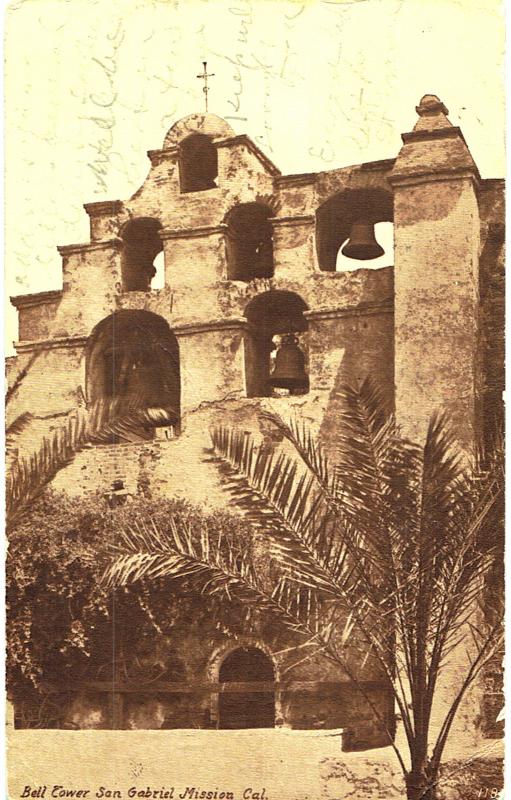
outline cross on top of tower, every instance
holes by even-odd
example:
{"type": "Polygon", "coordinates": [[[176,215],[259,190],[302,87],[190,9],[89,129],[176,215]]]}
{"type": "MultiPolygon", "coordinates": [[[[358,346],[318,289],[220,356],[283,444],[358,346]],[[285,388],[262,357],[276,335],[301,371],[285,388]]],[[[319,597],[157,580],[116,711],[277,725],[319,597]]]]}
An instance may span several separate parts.
{"type": "Polygon", "coordinates": [[[202,90],[204,94],[205,100],[205,109],[208,113],[208,94],[209,90],[208,83],[208,77],[213,77],[215,73],[209,74],[207,72],[207,62],[204,60],[203,65],[204,70],[202,74],[197,75],[196,77],[204,80],[204,86],[202,90]]]}

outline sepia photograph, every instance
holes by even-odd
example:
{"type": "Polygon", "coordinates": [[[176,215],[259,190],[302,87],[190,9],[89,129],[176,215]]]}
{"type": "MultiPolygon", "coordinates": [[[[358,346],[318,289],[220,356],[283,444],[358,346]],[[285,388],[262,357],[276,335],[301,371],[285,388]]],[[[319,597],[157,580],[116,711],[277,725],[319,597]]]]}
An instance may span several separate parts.
{"type": "Polygon", "coordinates": [[[16,0],[5,11],[5,117],[6,727],[9,798],[99,798],[177,800],[481,800],[504,797],[504,485],[505,149],[503,4],[465,0],[112,0],[16,0]]]}

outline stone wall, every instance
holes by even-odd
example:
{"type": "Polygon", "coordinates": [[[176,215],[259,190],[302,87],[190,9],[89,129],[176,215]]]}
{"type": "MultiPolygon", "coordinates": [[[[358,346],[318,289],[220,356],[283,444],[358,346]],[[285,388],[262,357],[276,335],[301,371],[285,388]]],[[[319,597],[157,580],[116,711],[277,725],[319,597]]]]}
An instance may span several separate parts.
{"type": "MultiPolygon", "coordinates": [[[[125,494],[178,495],[209,507],[225,507],[228,501],[208,456],[209,429],[220,422],[254,434],[258,443],[273,447],[276,441],[259,412],[272,409],[288,420],[296,415],[320,438],[329,455],[335,456],[341,386],[370,377],[382,388],[406,432],[420,439],[432,410],[444,405],[453,415],[458,439],[471,452],[481,432],[486,400],[499,403],[501,353],[491,329],[481,322],[480,299],[487,318],[496,301],[494,293],[481,291],[481,268],[487,277],[501,271],[502,183],[481,180],[460,130],[450,124],[445,107],[435,96],[425,96],[417,109],[419,118],[413,132],[405,134],[398,158],[312,174],[284,176],[247,136],[235,136],[227,124],[213,115],[194,115],[173,125],[161,150],[149,152],[151,166],[146,181],[128,200],[86,204],[85,209],[90,218],[91,242],[59,247],[63,262],[63,290],[13,299],[21,318],[16,360],[9,360],[9,385],[14,388],[7,421],[28,410],[35,416],[31,426],[17,441],[20,454],[31,452],[44,435],[50,435],[73,409],[91,400],[91,376],[87,374],[88,354],[98,325],[113,313],[145,312],[164,321],[178,341],[182,416],[173,431],[161,429],[150,442],[87,447],[57,476],[53,486],[77,494],[93,490],[110,491],[114,482],[122,482],[125,494]],[[305,307],[301,332],[309,370],[310,392],[286,397],[246,397],[253,324],[247,318],[247,305],[260,296],[264,302],[284,294],[297,295],[305,307]],[[240,203],[259,203],[271,214],[274,276],[245,281],[227,279],[228,215],[240,203]],[[165,260],[165,289],[125,292],[123,270],[126,224],[136,218],[157,221],[165,260]],[[334,256],[360,214],[370,212],[373,221],[395,221],[395,266],[336,273],[334,256]],[[180,146],[191,133],[207,135],[216,149],[218,165],[217,187],[198,192],[180,191],[180,146]],[[493,394],[484,398],[487,378],[497,376],[493,394]]],[[[325,696],[282,697],[279,713],[282,724],[346,726],[344,746],[353,750],[382,738],[351,687],[338,706],[325,696]]],[[[123,725],[159,727],[170,717],[158,696],[133,699],[123,725]]],[[[112,725],[109,709],[90,694],[75,700],[70,715],[77,727],[112,725]]],[[[200,674],[221,638],[207,628],[196,633],[184,659],[200,674]]],[[[176,724],[181,718],[206,727],[210,697],[198,696],[192,710],[174,709],[176,724]]],[[[322,670],[317,663],[306,668],[306,679],[319,680],[322,670]]]]}

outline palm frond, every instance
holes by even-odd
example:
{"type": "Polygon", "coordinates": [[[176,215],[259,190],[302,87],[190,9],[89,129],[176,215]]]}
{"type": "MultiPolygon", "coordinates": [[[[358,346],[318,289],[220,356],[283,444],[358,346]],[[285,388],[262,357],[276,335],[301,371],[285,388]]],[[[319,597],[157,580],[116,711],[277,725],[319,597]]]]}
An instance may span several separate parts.
{"type": "MultiPolygon", "coordinates": [[[[110,443],[117,440],[121,431],[124,435],[145,425],[154,424],[153,415],[143,408],[135,406],[133,399],[116,398],[108,400],[99,400],[88,409],[80,408],[71,413],[63,425],[56,429],[51,438],[44,436],[38,448],[28,455],[23,455],[14,459],[11,463],[6,483],[6,518],[8,526],[13,526],[26,514],[33,502],[37,499],[59,471],[69,464],[80,451],[90,443],[110,443]]],[[[162,409],[162,413],[171,413],[162,409]]]]}
{"type": "Polygon", "coordinates": [[[24,412],[14,419],[6,428],[6,436],[8,437],[12,436],[13,437],[18,435],[26,429],[33,419],[32,413],[27,411],[28,412],[24,412]]]}
{"type": "Polygon", "coordinates": [[[271,423],[280,434],[290,442],[297,454],[323,490],[328,495],[335,496],[335,485],[332,480],[332,471],[325,453],[321,445],[315,439],[303,421],[296,418],[287,422],[274,412],[262,411],[260,417],[271,423]]]}
{"type": "Polygon", "coordinates": [[[423,446],[404,440],[380,393],[367,381],[357,389],[345,387],[339,423],[338,456],[334,469],[306,427],[297,421],[289,423],[272,413],[263,414],[293,448],[297,458],[258,446],[250,435],[219,426],[212,433],[213,455],[232,502],[243,511],[257,536],[263,538],[273,562],[267,570],[259,570],[252,550],[239,554],[233,543],[217,538],[206,528],[195,531],[175,519],[162,529],[138,524],[120,535],[115,558],[104,579],[111,587],[149,579],[170,578],[211,597],[222,596],[241,601],[251,614],[270,610],[279,620],[339,666],[356,682],[351,656],[360,651],[362,660],[374,656],[397,701],[411,750],[429,734],[433,696],[441,668],[470,632],[475,656],[443,724],[434,752],[438,758],[462,696],[500,643],[499,624],[474,626],[473,612],[486,579],[502,547],[503,471],[501,452],[486,453],[471,466],[460,459],[445,416],[433,416],[423,446]]]}
{"type": "Polygon", "coordinates": [[[5,406],[7,406],[23,382],[35,361],[40,357],[42,350],[35,350],[30,356],[26,364],[17,375],[12,385],[7,389],[5,397],[5,406]]]}
{"type": "Polygon", "coordinates": [[[238,601],[256,612],[271,611],[290,630],[309,636],[319,636],[319,626],[322,618],[317,609],[317,599],[314,593],[293,587],[286,580],[278,580],[273,588],[269,588],[247,553],[242,557],[234,542],[221,533],[209,530],[205,522],[200,531],[194,530],[186,520],[174,516],[162,530],[154,521],[138,520],[128,529],[120,531],[113,552],[113,560],[105,572],[103,580],[107,588],[123,587],[139,581],[166,578],[178,582],[183,587],[213,597],[219,594],[238,601]]]}
{"type": "Polygon", "coordinates": [[[252,526],[267,535],[271,555],[293,575],[293,579],[305,586],[338,595],[353,583],[353,569],[348,566],[348,545],[335,517],[324,501],[322,493],[314,490],[314,478],[300,472],[296,462],[281,453],[276,455],[257,447],[252,437],[230,429],[218,427],[211,432],[213,449],[227,489],[235,505],[242,510],[252,526]]]}
{"type": "Polygon", "coordinates": [[[29,412],[24,412],[14,419],[6,428],[6,439],[5,443],[6,451],[6,470],[8,473],[12,466],[13,462],[17,455],[18,450],[17,446],[18,438],[29,426],[33,419],[33,415],[29,412]]]}

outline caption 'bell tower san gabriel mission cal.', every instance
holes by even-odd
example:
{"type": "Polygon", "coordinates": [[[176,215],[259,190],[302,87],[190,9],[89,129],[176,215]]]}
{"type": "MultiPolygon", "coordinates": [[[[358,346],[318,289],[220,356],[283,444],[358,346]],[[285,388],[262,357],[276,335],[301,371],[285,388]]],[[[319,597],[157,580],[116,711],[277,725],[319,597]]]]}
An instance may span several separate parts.
{"type": "MultiPolygon", "coordinates": [[[[236,135],[227,122],[212,114],[193,114],[173,124],[160,149],[149,151],[149,176],[131,198],[84,204],[90,220],[90,242],[61,245],[63,289],[11,298],[19,313],[19,340],[8,366],[12,418],[37,408],[36,428],[41,437],[52,434],[68,413],[101,400],[139,398],[148,410],[146,424],[85,448],[54,478],[53,487],[78,496],[94,490],[121,504],[150,489],[152,499],[175,497],[223,510],[229,503],[207,451],[209,430],[220,423],[254,435],[262,448],[273,448],[278,436],[261,412],[272,410],[289,420],[296,414],[319,438],[326,453],[335,453],[339,424],[339,390],[345,384],[356,385],[369,376],[384,393],[406,435],[419,442],[435,409],[447,412],[464,453],[471,454],[501,413],[503,384],[501,307],[494,288],[503,272],[504,181],[482,179],[460,129],[449,122],[447,108],[435,95],[424,95],[416,109],[417,119],[396,157],[315,173],[284,175],[247,135],[236,135]],[[377,240],[382,227],[393,228],[394,252],[385,252],[377,240]],[[158,271],[162,288],[151,288],[158,271]]],[[[357,666],[365,697],[341,674],[318,656],[300,663],[274,631],[255,626],[235,639],[198,606],[179,642],[174,640],[172,659],[180,665],[175,692],[162,685],[119,688],[116,704],[102,678],[63,689],[62,728],[250,727],[343,728],[345,749],[362,749],[386,744],[385,733],[366,699],[370,696],[392,728],[393,700],[371,658],[357,666]],[[255,723],[250,683],[264,680],[255,723]],[[245,692],[219,694],[219,683],[243,683],[245,692]]],[[[164,653],[166,641],[156,633],[147,646],[164,653]]]]}

